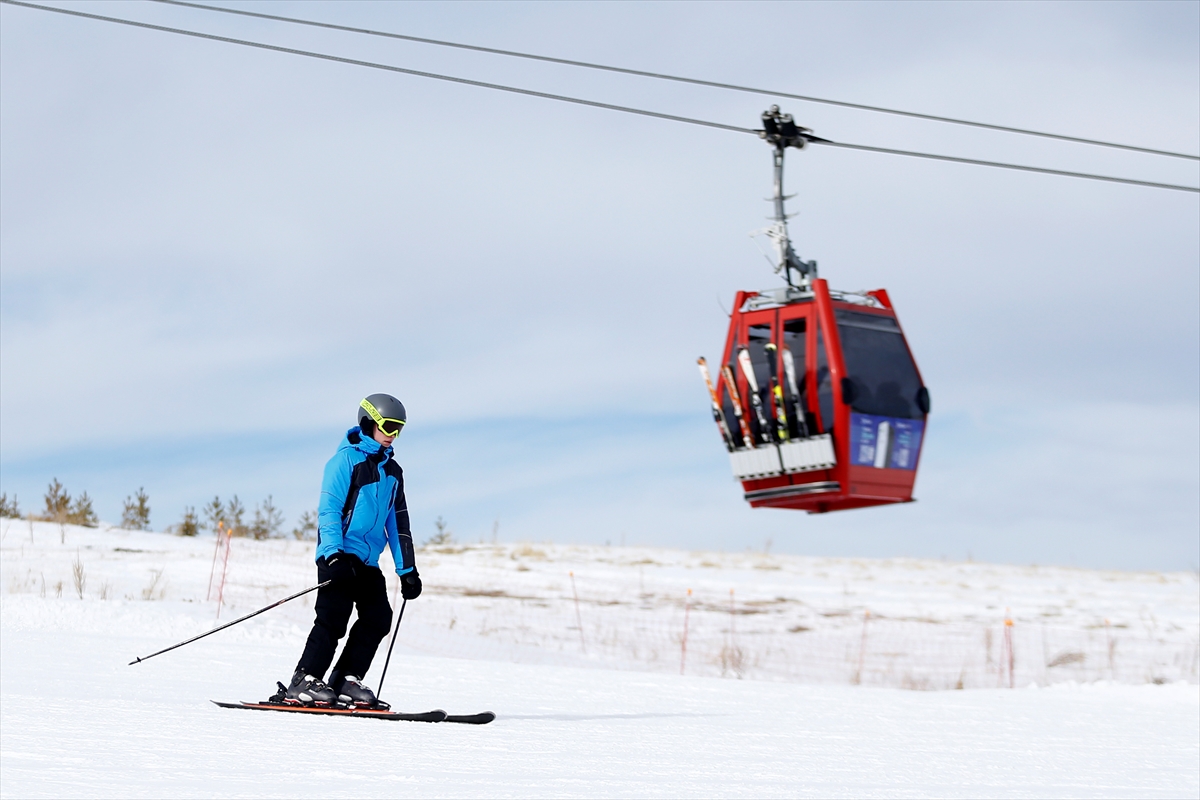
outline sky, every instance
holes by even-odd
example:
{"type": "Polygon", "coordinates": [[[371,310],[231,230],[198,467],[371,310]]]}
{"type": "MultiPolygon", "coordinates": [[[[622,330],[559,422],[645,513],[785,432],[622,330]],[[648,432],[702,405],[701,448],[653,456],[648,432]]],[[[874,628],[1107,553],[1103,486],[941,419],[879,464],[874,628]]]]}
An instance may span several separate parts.
{"type": "MultiPolygon", "coordinates": [[[[1130,569],[1200,569],[1200,212],[1198,195],[816,147],[787,153],[793,245],[839,290],[887,288],[934,401],[913,504],[822,515],[749,508],[731,474],[694,360],[719,358],[734,293],[779,285],[749,233],[768,224],[771,151],[755,137],[3,5],[0,9],[0,490],[35,512],[51,478],[92,497],[101,520],[119,522],[123,499],[145,486],[158,529],[219,494],[253,507],[269,495],[292,524],[317,502],[321,471],[366,394],[386,391],[404,400],[411,420],[398,446],[418,543],[443,519],[459,540],[587,542],[874,557],[913,556],[1130,569]]],[[[236,2],[227,6],[1192,153],[1200,152],[1200,3],[474,3],[236,2]]],[[[57,6],[751,127],[773,101],[819,136],[839,141],[1198,185],[1196,162],[991,132],[142,2],[95,2],[57,6]]]]}

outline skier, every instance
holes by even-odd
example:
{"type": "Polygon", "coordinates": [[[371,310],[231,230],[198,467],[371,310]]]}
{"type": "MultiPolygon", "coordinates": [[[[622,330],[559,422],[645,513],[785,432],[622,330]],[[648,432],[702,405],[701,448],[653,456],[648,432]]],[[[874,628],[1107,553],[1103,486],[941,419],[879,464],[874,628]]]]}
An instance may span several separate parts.
{"type": "Polygon", "coordinates": [[[325,467],[319,506],[319,526],[316,553],[318,582],[332,581],[317,592],[314,624],[285,696],[290,703],[387,708],[362,681],[380,643],[390,629],[392,613],[378,559],[386,543],[389,548],[405,601],[418,598],[423,587],[415,563],[401,468],[392,459],[394,441],[407,421],[403,403],[388,394],[371,394],[360,403],[357,426],[350,429],[325,467]],[[355,605],[359,614],[327,682],[323,681],[355,605]]]}

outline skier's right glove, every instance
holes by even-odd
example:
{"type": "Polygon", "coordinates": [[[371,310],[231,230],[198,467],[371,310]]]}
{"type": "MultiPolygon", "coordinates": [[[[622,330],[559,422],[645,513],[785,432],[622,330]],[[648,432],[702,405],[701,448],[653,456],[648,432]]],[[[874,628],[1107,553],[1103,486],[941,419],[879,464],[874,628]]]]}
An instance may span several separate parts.
{"type": "Polygon", "coordinates": [[[421,594],[422,588],[422,581],[416,569],[415,568],[401,577],[401,591],[402,597],[406,600],[412,600],[416,598],[421,594]]]}
{"type": "Polygon", "coordinates": [[[344,584],[353,580],[356,574],[356,567],[364,565],[362,561],[354,555],[340,551],[327,558],[326,563],[334,584],[344,584]]]}

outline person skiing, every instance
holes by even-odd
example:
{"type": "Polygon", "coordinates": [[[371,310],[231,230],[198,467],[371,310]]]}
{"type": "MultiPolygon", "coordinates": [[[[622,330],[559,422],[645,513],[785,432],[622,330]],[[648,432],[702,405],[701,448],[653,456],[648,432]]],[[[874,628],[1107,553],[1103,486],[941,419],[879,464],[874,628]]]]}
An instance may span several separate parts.
{"type": "Polygon", "coordinates": [[[416,567],[401,468],[392,459],[394,441],[406,423],[406,410],[401,402],[388,394],[371,394],[359,403],[357,426],[350,429],[325,467],[319,505],[319,525],[315,559],[319,583],[331,582],[317,591],[314,624],[285,695],[285,702],[307,705],[338,705],[387,708],[362,681],[379,645],[390,629],[392,617],[384,576],[377,563],[386,543],[389,548],[405,601],[420,596],[423,585],[416,567]],[[323,680],[355,606],[359,616],[327,681],[323,680]]]}

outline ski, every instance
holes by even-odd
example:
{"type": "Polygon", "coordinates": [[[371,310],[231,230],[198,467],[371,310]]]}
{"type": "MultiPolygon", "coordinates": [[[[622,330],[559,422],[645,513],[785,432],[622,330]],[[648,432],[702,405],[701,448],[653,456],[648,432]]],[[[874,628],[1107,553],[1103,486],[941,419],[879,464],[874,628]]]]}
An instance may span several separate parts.
{"type": "Polygon", "coordinates": [[[802,397],[798,387],[797,376],[793,354],[789,348],[785,347],[783,351],[783,357],[785,374],[792,397],[794,411],[793,416],[797,424],[797,432],[799,437],[803,438],[808,436],[807,424],[804,412],[802,397]]]}
{"type": "Polygon", "coordinates": [[[772,440],[770,432],[770,427],[763,413],[763,404],[759,392],[759,387],[753,368],[748,348],[742,347],[739,351],[737,357],[738,362],[747,380],[751,404],[756,416],[759,428],[760,436],[764,444],[769,444],[772,440]]]}
{"type": "Polygon", "coordinates": [[[722,370],[726,388],[729,393],[739,425],[745,447],[752,450],[754,446],[751,434],[743,409],[740,397],[738,393],[732,369],[727,365],[723,365],[722,370]]]}
{"type": "Polygon", "coordinates": [[[775,414],[777,439],[782,442],[789,440],[789,431],[788,420],[784,401],[783,392],[779,379],[777,362],[778,358],[778,349],[774,343],[768,343],[765,347],[769,370],[770,386],[770,391],[774,406],[775,414]]]}
{"type": "Polygon", "coordinates": [[[296,704],[268,703],[253,703],[249,702],[231,703],[212,701],[215,705],[224,708],[324,715],[366,717],[381,719],[435,723],[446,721],[449,716],[441,709],[420,713],[406,713],[380,709],[348,707],[308,706],[296,704]]]}
{"type": "Polygon", "coordinates": [[[721,434],[728,451],[733,452],[736,447],[735,441],[722,411],[717,393],[713,385],[705,357],[700,357],[697,361],[701,373],[711,398],[713,416],[721,434]]]}
{"type": "Polygon", "coordinates": [[[488,711],[475,714],[461,715],[447,715],[443,722],[478,725],[487,724],[495,720],[497,716],[492,712],[488,711]]]}

